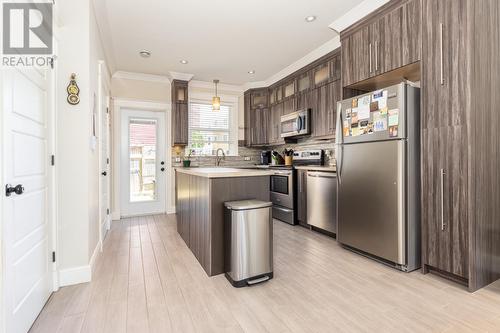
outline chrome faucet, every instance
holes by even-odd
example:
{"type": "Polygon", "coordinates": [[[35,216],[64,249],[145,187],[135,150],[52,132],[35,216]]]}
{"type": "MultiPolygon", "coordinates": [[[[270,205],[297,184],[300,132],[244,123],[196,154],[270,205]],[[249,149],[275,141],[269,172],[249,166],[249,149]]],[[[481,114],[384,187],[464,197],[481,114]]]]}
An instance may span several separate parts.
{"type": "Polygon", "coordinates": [[[223,149],[222,148],[218,148],[216,152],[216,158],[215,165],[216,167],[220,166],[221,161],[224,160],[225,160],[225,154],[223,149]],[[223,152],[222,153],[222,156],[219,156],[219,151],[223,152]]]}

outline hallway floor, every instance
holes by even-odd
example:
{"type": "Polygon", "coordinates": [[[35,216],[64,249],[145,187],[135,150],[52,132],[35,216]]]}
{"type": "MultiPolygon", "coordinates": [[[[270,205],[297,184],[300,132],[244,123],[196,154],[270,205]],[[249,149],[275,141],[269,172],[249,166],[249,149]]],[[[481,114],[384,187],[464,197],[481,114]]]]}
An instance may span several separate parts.
{"type": "Polygon", "coordinates": [[[332,239],[300,227],[293,227],[275,220],[275,278],[269,282],[249,288],[234,289],[223,275],[208,277],[177,233],[174,214],[126,219],[113,223],[104,245],[104,251],[96,261],[93,282],[62,288],[52,296],[32,328],[30,332],[135,332],[375,332],[500,332],[500,281],[471,295],[462,287],[432,275],[422,275],[419,271],[408,274],[397,271],[343,249],[332,239]]]}

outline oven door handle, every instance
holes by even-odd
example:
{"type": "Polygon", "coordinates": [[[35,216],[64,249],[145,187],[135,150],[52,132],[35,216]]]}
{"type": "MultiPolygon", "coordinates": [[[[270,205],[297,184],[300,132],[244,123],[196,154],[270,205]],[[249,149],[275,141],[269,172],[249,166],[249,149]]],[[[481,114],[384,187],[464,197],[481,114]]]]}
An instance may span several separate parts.
{"type": "Polygon", "coordinates": [[[294,211],[291,209],[280,207],[273,205],[273,209],[279,210],[285,212],[290,213],[294,211]]]}

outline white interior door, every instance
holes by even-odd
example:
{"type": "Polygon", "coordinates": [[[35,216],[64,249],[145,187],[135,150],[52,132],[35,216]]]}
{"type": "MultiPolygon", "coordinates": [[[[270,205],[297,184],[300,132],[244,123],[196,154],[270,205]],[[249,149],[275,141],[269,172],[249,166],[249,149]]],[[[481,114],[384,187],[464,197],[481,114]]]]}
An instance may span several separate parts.
{"type": "Polygon", "coordinates": [[[100,168],[99,199],[100,219],[99,232],[101,249],[102,247],[102,243],[110,226],[110,183],[111,175],[109,146],[110,128],[109,95],[109,88],[104,76],[105,66],[102,61],[99,65],[99,75],[100,79],[99,98],[100,129],[99,138],[99,162],[100,168]]]}
{"type": "Polygon", "coordinates": [[[49,186],[51,178],[49,151],[50,135],[50,119],[49,107],[51,90],[49,71],[39,69],[13,70],[4,71],[3,82],[3,159],[2,163],[4,187],[3,201],[4,205],[3,234],[4,255],[3,259],[4,275],[4,308],[6,332],[27,332],[46,302],[52,291],[51,224],[49,220],[49,186]],[[12,192],[13,187],[16,191],[12,192]]]}
{"type": "Polygon", "coordinates": [[[127,216],[165,213],[165,174],[167,166],[165,159],[166,154],[165,147],[165,113],[161,112],[142,111],[122,109],[121,118],[121,216],[127,216]]]}

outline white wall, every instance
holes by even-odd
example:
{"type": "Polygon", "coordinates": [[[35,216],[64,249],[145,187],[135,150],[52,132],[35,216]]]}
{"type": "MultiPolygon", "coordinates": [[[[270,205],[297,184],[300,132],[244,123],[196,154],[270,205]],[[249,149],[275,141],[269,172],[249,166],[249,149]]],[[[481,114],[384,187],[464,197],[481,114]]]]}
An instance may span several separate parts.
{"type": "Polygon", "coordinates": [[[103,57],[102,46],[97,35],[97,29],[90,0],[74,0],[70,2],[59,2],[60,18],[57,87],[57,143],[56,164],[58,176],[58,266],[61,285],[83,282],[90,278],[90,261],[97,244],[98,236],[98,148],[93,152],[90,148],[92,125],[93,96],[97,91],[98,60],[103,57]],[[77,83],[80,88],[80,104],[73,106],[67,102],[66,88],[72,72],[77,74],[77,83]]]}
{"type": "Polygon", "coordinates": [[[114,98],[149,101],[164,103],[171,103],[171,86],[170,82],[156,82],[128,79],[112,78],[111,89],[112,95],[114,98]]]}
{"type": "MultiPolygon", "coordinates": [[[[94,151],[90,151],[89,180],[89,190],[88,194],[89,200],[89,255],[92,256],[98,245],[99,239],[99,228],[101,228],[101,221],[99,221],[99,182],[100,178],[99,161],[100,147],[98,146],[94,151]]],[[[90,62],[89,66],[90,82],[90,101],[91,113],[95,107],[96,114],[98,115],[99,99],[99,61],[105,59],[105,54],[102,41],[98,29],[94,8],[91,6],[90,17],[90,62]]],[[[108,81],[110,80],[109,73],[109,69],[103,74],[108,76],[108,81]]],[[[93,1],[89,2],[93,7],[93,1]]],[[[101,121],[101,116],[97,118],[101,121]]],[[[97,126],[96,131],[100,130],[97,126]]]]}

